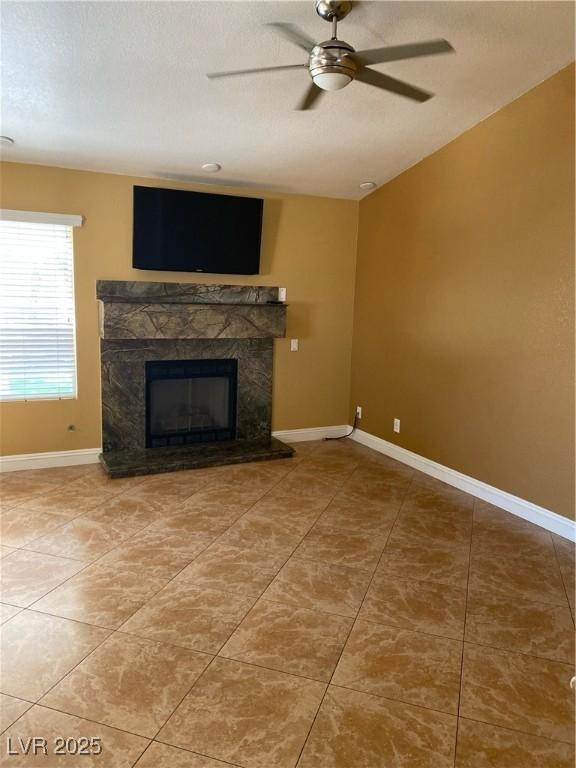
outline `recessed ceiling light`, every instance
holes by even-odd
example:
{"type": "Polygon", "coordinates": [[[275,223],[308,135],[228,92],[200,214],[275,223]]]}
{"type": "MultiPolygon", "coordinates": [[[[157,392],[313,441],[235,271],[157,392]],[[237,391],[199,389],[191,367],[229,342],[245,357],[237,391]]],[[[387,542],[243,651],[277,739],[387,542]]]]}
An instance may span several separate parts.
{"type": "Polygon", "coordinates": [[[14,139],[12,137],[3,135],[1,136],[0,137],[0,143],[4,145],[14,145],[15,143],[14,139]]]}
{"type": "Polygon", "coordinates": [[[203,171],[207,172],[208,173],[216,173],[220,171],[222,167],[219,163],[206,163],[201,166],[203,171]]]}
{"type": "Polygon", "coordinates": [[[367,181],[359,184],[359,188],[366,191],[375,189],[377,185],[375,182],[371,181],[367,181]]]}

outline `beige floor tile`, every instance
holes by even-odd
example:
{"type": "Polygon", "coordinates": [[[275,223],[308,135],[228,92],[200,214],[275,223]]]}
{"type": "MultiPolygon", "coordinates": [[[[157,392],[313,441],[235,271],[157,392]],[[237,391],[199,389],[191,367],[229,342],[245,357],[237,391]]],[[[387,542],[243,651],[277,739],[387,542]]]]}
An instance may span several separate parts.
{"type": "Polygon", "coordinates": [[[407,507],[403,505],[390,539],[391,544],[398,541],[420,545],[424,542],[431,545],[465,547],[470,547],[472,528],[472,518],[466,511],[463,515],[460,510],[456,511],[450,511],[421,509],[417,507],[407,507]]]}
{"type": "Polygon", "coordinates": [[[177,579],[189,582],[201,587],[216,589],[232,593],[257,597],[264,591],[287,559],[287,554],[279,555],[276,551],[272,552],[254,548],[249,549],[230,546],[217,541],[205,550],[188,566],[178,575],[177,579]]]}
{"type": "Polygon", "coordinates": [[[68,520],[68,516],[57,513],[33,510],[23,505],[2,512],[0,519],[0,540],[3,545],[14,547],[22,547],[33,540],[59,528],[68,520]]]}
{"type": "Polygon", "coordinates": [[[231,764],[193,753],[189,751],[156,742],[152,742],[144,754],[137,763],[135,768],[230,768],[231,764]]]}
{"type": "Polygon", "coordinates": [[[75,715],[144,736],[153,737],[164,723],[210,662],[211,656],[116,632],[50,691],[40,702],[45,705],[75,715]]]}
{"type": "Polygon", "coordinates": [[[99,468],[92,465],[79,465],[75,466],[56,467],[32,470],[25,470],[9,473],[12,478],[25,481],[43,481],[54,486],[64,485],[82,477],[95,473],[99,468]]]}
{"type": "Polygon", "coordinates": [[[355,474],[355,477],[373,481],[396,482],[410,482],[414,476],[414,470],[406,465],[387,457],[382,454],[378,454],[368,449],[369,453],[364,456],[355,474]]]}
{"type": "Polygon", "coordinates": [[[287,518],[271,520],[264,515],[254,514],[250,512],[239,519],[223,534],[220,540],[224,543],[244,548],[257,547],[285,552],[289,555],[298,545],[311,527],[311,523],[291,520],[287,518]]]}
{"type": "Polygon", "coordinates": [[[130,533],[121,523],[109,521],[103,522],[91,519],[89,515],[76,518],[54,531],[29,542],[25,547],[32,551],[80,560],[87,562],[95,560],[129,537],[130,533]]]}
{"type": "Polygon", "coordinates": [[[293,768],[303,745],[326,687],[318,682],[217,657],[157,736],[159,740],[248,768],[293,768]]]}
{"type": "Polygon", "coordinates": [[[31,611],[24,610],[0,629],[0,653],[2,661],[0,668],[0,689],[3,693],[32,701],[36,701],[109,635],[109,631],[80,623],[31,611]]]}
{"type": "Polygon", "coordinates": [[[244,514],[244,509],[235,507],[207,508],[180,508],[152,523],[151,528],[163,531],[177,533],[181,535],[197,534],[217,536],[224,532],[240,517],[244,514]]]}
{"type": "Polygon", "coordinates": [[[472,514],[475,501],[474,497],[456,488],[424,474],[416,472],[406,498],[406,504],[414,504],[423,507],[438,508],[442,505],[444,509],[452,508],[457,509],[467,509],[472,514]]]}
{"type": "Polygon", "coordinates": [[[360,502],[344,494],[338,494],[330,503],[318,520],[318,525],[367,534],[384,535],[388,534],[400,508],[400,500],[395,500],[382,503],[360,502]]]}
{"type": "Polygon", "coordinates": [[[114,494],[108,490],[96,487],[78,487],[71,483],[26,501],[26,507],[42,511],[58,513],[66,515],[71,519],[84,514],[113,496],[114,494]]]}
{"type": "Polygon", "coordinates": [[[0,603],[0,625],[4,623],[20,612],[22,609],[11,605],[0,603]]]}
{"type": "Polygon", "coordinates": [[[79,561],[21,550],[17,550],[0,561],[0,597],[3,602],[22,607],[27,607],[84,568],[85,564],[79,561]]]}
{"type": "Polygon", "coordinates": [[[4,474],[0,481],[0,508],[3,512],[11,507],[22,504],[42,495],[47,494],[54,490],[54,485],[45,481],[33,481],[20,478],[17,479],[12,477],[12,472],[9,476],[4,474]]]}
{"type": "Polygon", "coordinates": [[[266,492],[260,488],[223,482],[210,484],[190,497],[183,506],[183,510],[192,509],[200,509],[213,512],[224,509],[238,511],[239,515],[251,508],[266,492]]]}
{"type": "Polygon", "coordinates": [[[105,499],[109,499],[132,490],[143,485],[149,479],[145,476],[137,476],[118,478],[110,478],[102,468],[96,473],[92,473],[76,480],[71,483],[66,485],[65,489],[73,490],[88,494],[99,492],[105,499]]]}
{"type": "Polygon", "coordinates": [[[317,610],[349,617],[355,617],[359,609],[371,578],[371,572],[359,569],[292,558],[286,564],[265,592],[264,597],[269,600],[289,605],[317,610]]]}
{"type": "Polygon", "coordinates": [[[264,493],[274,487],[293,467],[278,467],[275,462],[265,463],[257,462],[252,464],[241,464],[214,468],[213,474],[208,483],[209,487],[215,488],[221,485],[246,488],[252,491],[257,490],[264,493]]]}
{"type": "Polygon", "coordinates": [[[38,706],[33,706],[13,725],[5,733],[0,741],[0,767],[5,768],[131,768],[149,743],[147,739],[96,723],[38,706]],[[35,736],[39,736],[47,740],[47,754],[26,755],[21,752],[17,756],[7,754],[9,737],[12,744],[24,743],[35,736]],[[76,754],[56,754],[57,740],[61,738],[74,740],[92,753],[80,756],[76,754]],[[82,738],[95,739],[93,747],[85,742],[79,742],[82,738]],[[100,747],[102,752],[96,753],[100,747]]]}
{"type": "Polygon", "coordinates": [[[333,684],[453,714],[457,714],[458,706],[462,652],[462,643],[458,641],[357,620],[347,643],[333,678],[333,684]]]}
{"type": "Polygon", "coordinates": [[[263,516],[270,520],[285,519],[311,526],[326,508],[329,502],[323,498],[305,497],[300,497],[296,500],[290,497],[274,495],[273,491],[263,497],[253,506],[248,514],[263,516]]]}
{"type": "Polygon", "coordinates": [[[298,768],[416,768],[452,768],[456,733],[456,718],[453,716],[341,688],[330,685],[298,764],[298,768]]]}
{"type": "Polygon", "coordinates": [[[536,554],[520,550],[503,552],[497,552],[484,549],[478,550],[473,549],[470,564],[469,588],[474,592],[481,590],[487,591],[512,599],[523,599],[565,606],[568,601],[558,566],[553,558],[540,553],[536,554]]]}
{"type": "Polygon", "coordinates": [[[543,737],[574,743],[574,696],[569,685],[573,673],[573,666],[547,660],[465,643],[464,654],[460,716],[543,737]]]}
{"type": "Polygon", "coordinates": [[[334,670],[352,625],[352,619],[260,600],[246,617],[219,653],[222,656],[293,674],[328,682],[334,670]]]}
{"type": "Polygon", "coordinates": [[[400,507],[405,493],[410,482],[402,479],[397,479],[378,481],[353,476],[344,486],[340,488],[336,497],[343,497],[351,501],[355,504],[376,504],[384,507],[392,505],[400,507]]]}
{"type": "Polygon", "coordinates": [[[190,477],[179,479],[175,477],[177,473],[146,476],[143,482],[125,492],[122,496],[134,499],[144,499],[148,501],[156,501],[167,506],[172,507],[177,504],[181,504],[207,485],[206,479],[199,476],[197,479],[190,477]]]}
{"type": "Polygon", "coordinates": [[[461,640],[464,633],[466,598],[466,590],[435,583],[394,578],[384,572],[377,572],[371,584],[359,614],[359,618],[379,623],[428,633],[461,640]]]}
{"type": "Polygon", "coordinates": [[[328,479],[334,479],[340,482],[345,481],[357,467],[359,463],[359,459],[352,456],[343,456],[323,454],[314,454],[309,457],[305,458],[301,467],[303,471],[309,472],[321,478],[328,479]]]}
{"type": "Polygon", "coordinates": [[[115,525],[120,524],[131,533],[135,533],[140,530],[155,523],[171,513],[175,512],[180,508],[181,502],[168,499],[148,498],[143,494],[131,496],[129,492],[111,498],[89,512],[86,516],[92,520],[106,524],[110,523],[115,525]]]}
{"type": "Polygon", "coordinates": [[[254,598],[198,587],[187,581],[180,580],[172,582],[149,601],[122,626],[122,631],[200,651],[216,654],[235,630],[254,603],[254,598]]]}
{"type": "Polygon", "coordinates": [[[552,557],[553,553],[552,537],[550,533],[520,518],[488,504],[478,501],[474,513],[473,546],[474,551],[488,550],[495,554],[516,556],[518,552],[527,553],[552,557]]]}
{"type": "Polygon", "coordinates": [[[13,547],[3,546],[0,545],[0,559],[1,559],[17,550],[13,547]]]}
{"type": "Polygon", "coordinates": [[[456,768],[529,768],[573,768],[575,761],[574,747],[568,744],[537,737],[461,718],[458,725],[456,768]]]}
{"type": "Polygon", "coordinates": [[[467,607],[466,630],[466,640],[476,643],[529,654],[567,663],[572,663],[575,657],[574,626],[568,606],[559,606],[516,599],[504,598],[489,592],[478,591],[469,593],[467,607]]]}
{"type": "Polygon", "coordinates": [[[546,558],[553,559],[553,548],[550,534],[542,529],[535,531],[521,527],[501,524],[497,525],[487,525],[475,523],[472,538],[472,548],[474,553],[480,554],[484,552],[494,555],[517,557],[519,552],[532,555],[540,555],[546,558]]]}
{"type": "MultiPolygon", "coordinates": [[[[32,706],[30,702],[21,700],[17,698],[0,693],[0,733],[4,732],[7,728],[19,718],[32,706]]],[[[0,739],[0,743],[5,739],[0,739]]]]}
{"type": "Polygon", "coordinates": [[[432,582],[458,588],[466,588],[469,562],[469,547],[445,547],[419,544],[395,541],[387,544],[380,563],[379,570],[395,577],[432,582]]]}
{"type": "Polygon", "coordinates": [[[99,562],[104,565],[115,567],[142,565],[148,568],[153,568],[156,574],[161,574],[167,578],[172,578],[187,565],[203,550],[213,541],[212,536],[203,534],[193,534],[185,535],[150,529],[145,529],[135,534],[106,554],[99,562]]]}
{"type": "Polygon", "coordinates": [[[290,445],[295,450],[295,456],[289,461],[297,463],[294,459],[302,459],[316,452],[323,444],[318,441],[301,441],[290,445]]]}
{"type": "Polygon", "coordinates": [[[290,497],[296,500],[301,497],[321,499],[327,503],[332,499],[338,489],[339,485],[338,481],[319,477],[312,472],[307,472],[301,467],[299,467],[284,478],[275,486],[270,495],[275,498],[290,497]]]}
{"type": "Polygon", "coordinates": [[[347,530],[325,527],[317,524],[305,538],[295,552],[295,557],[338,565],[361,568],[365,570],[373,570],[376,566],[386,543],[386,533],[379,534],[359,533],[347,530]]]}
{"type": "Polygon", "coordinates": [[[115,630],[168,582],[164,571],[156,572],[154,568],[144,567],[140,565],[120,566],[94,564],[47,595],[34,605],[35,610],[115,630]]]}
{"type": "Polygon", "coordinates": [[[530,522],[481,500],[477,500],[474,510],[474,535],[480,535],[487,533],[514,533],[523,538],[526,544],[532,538],[536,541],[547,541],[551,538],[551,534],[540,527],[530,522]]]}

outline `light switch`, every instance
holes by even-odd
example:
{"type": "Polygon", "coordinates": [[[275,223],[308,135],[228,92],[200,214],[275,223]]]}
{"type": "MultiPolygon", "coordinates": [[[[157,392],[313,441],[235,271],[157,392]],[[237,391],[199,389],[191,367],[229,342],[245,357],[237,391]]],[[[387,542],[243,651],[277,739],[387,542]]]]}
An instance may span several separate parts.
{"type": "Polygon", "coordinates": [[[299,340],[297,339],[291,339],[290,342],[290,351],[294,352],[299,350],[299,340]]]}
{"type": "Polygon", "coordinates": [[[286,288],[280,287],[279,286],[278,293],[278,299],[281,303],[286,301],[286,288]]]}

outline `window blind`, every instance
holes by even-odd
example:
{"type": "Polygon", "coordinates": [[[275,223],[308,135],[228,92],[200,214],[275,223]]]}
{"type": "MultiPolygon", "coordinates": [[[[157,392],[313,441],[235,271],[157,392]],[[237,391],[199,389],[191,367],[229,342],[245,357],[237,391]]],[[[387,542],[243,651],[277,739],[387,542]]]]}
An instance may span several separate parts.
{"type": "Polygon", "coordinates": [[[36,214],[24,212],[2,211],[0,218],[0,401],[76,397],[75,313],[74,309],[73,226],[81,217],[54,216],[51,221],[50,214],[36,214]]]}

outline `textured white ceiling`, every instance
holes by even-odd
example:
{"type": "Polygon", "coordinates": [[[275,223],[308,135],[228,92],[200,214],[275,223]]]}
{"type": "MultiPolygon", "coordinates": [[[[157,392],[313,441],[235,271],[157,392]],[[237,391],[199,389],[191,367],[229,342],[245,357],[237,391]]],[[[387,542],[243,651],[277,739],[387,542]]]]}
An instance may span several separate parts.
{"type": "Polygon", "coordinates": [[[14,136],[17,145],[3,151],[3,159],[168,178],[252,186],[274,190],[353,198],[363,197],[357,185],[366,180],[384,183],[569,63],[574,57],[573,27],[574,5],[570,2],[362,2],[339,27],[339,35],[358,49],[444,37],[452,43],[457,53],[400,62],[375,67],[438,94],[423,105],[357,83],[325,96],[317,110],[302,112],[292,110],[309,81],[305,69],[226,80],[208,81],[205,72],[305,61],[305,54],[263,26],[270,21],[293,21],[318,41],[329,38],[329,25],[316,16],[313,1],[301,2],[2,2],[2,133],[14,136]],[[209,178],[199,168],[206,161],[221,162],[224,171],[209,178]]]}

